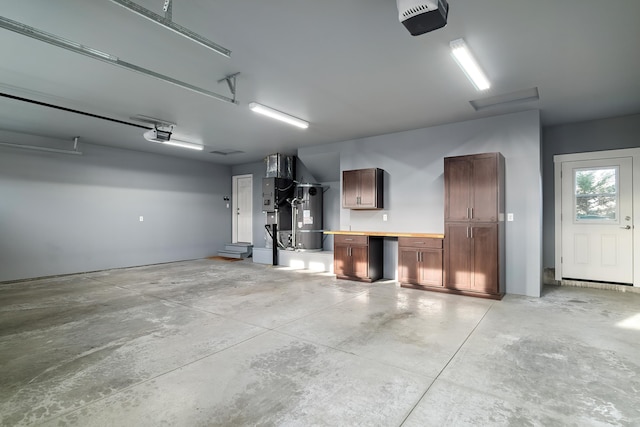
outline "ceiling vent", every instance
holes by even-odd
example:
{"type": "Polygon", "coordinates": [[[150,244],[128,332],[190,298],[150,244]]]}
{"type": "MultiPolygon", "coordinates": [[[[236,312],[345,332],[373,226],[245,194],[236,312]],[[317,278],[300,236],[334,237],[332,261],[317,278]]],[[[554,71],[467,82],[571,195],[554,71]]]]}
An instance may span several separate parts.
{"type": "Polygon", "coordinates": [[[222,149],[220,150],[216,150],[209,152],[212,154],[221,155],[223,156],[236,154],[240,154],[244,153],[243,151],[232,149],[222,149]]]}
{"type": "Polygon", "coordinates": [[[531,88],[493,96],[470,101],[471,106],[477,111],[493,108],[501,107],[521,103],[535,101],[539,101],[539,92],[537,87],[531,88]]]}

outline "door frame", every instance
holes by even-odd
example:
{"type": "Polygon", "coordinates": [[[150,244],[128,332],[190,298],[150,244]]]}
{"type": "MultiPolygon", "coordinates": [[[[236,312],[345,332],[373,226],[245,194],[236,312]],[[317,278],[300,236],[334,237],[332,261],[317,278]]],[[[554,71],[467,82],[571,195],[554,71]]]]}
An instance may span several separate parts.
{"type": "Polygon", "coordinates": [[[250,205],[250,209],[251,239],[249,243],[253,243],[253,174],[244,174],[240,175],[236,175],[232,176],[232,207],[231,211],[232,217],[232,234],[231,239],[232,243],[238,242],[237,235],[237,228],[238,226],[237,215],[238,183],[238,179],[251,178],[251,184],[250,188],[251,190],[250,205]]]}
{"type": "Polygon", "coordinates": [[[627,157],[631,157],[632,161],[633,227],[633,287],[640,287],[640,148],[632,148],[628,149],[621,149],[578,153],[558,155],[554,155],[554,193],[555,215],[555,280],[562,280],[562,224],[561,220],[562,208],[562,188],[561,177],[562,163],[567,162],[591,160],[602,160],[612,158],[627,157]]]}

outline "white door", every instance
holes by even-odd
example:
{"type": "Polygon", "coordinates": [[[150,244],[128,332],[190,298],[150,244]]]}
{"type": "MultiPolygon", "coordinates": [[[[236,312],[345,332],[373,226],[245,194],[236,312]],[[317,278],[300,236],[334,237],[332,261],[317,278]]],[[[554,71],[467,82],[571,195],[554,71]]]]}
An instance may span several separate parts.
{"type": "Polygon", "coordinates": [[[232,209],[232,226],[233,228],[232,239],[234,243],[240,242],[247,243],[252,243],[252,197],[253,175],[239,175],[233,176],[232,185],[233,198],[232,209]]]}
{"type": "Polygon", "coordinates": [[[562,162],[561,188],[562,278],[575,279],[633,284],[633,212],[632,157],[621,157],[595,160],[587,160],[562,162]]]}

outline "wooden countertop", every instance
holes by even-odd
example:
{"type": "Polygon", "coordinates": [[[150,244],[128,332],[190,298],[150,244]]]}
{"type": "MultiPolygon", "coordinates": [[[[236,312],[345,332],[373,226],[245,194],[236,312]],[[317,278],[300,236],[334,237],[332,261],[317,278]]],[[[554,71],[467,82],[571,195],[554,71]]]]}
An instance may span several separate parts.
{"type": "Polygon", "coordinates": [[[352,235],[363,236],[386,237],[410,237],[427,238],[444,239],[444,234],[424,233],[395,232],[388,232],[366,231],[324,231],[324,234],[339,235],[352,235]]]}

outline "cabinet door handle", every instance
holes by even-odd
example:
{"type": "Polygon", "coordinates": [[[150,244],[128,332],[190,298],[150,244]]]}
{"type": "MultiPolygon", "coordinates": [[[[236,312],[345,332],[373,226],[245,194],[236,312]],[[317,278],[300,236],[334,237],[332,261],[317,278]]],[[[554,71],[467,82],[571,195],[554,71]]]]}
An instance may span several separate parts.
{"type": "Polygon", "coordinates": [[[424,258],[423,257],[424,255],[421,251],[420,254],[420,262],[424,262],[424,258]]]}
{"type": "Polygon", "coordinates": [[[473,207],[471,207],[470,210],[470,219],[473,219],[473,207]]]}
{"type": "Polygon", "coordinates": [[[471,227],[471,237],[473,240],[473,227],[471,227]]]}
{"type": "Polygon", "coordinates": [[[345,238],[345,241],[353,241],[353,238],[345,238]]]}
{"type": "Polygon", "coordinates": [[[466,237],[469,238],[469,227],[467,227],[466,230],[466,237]]]}
{"type": "Polygon", "coordinates": [[[470,219],[470,212],[469,214],[470,209],[468,207],[466,210],[466,218],[469,219],[470,219]]]}
{"type": "Polygon", "coordinates": [[[416,261],[419,262],[420,262],[420,252],[416,252],[416,261]]]}

